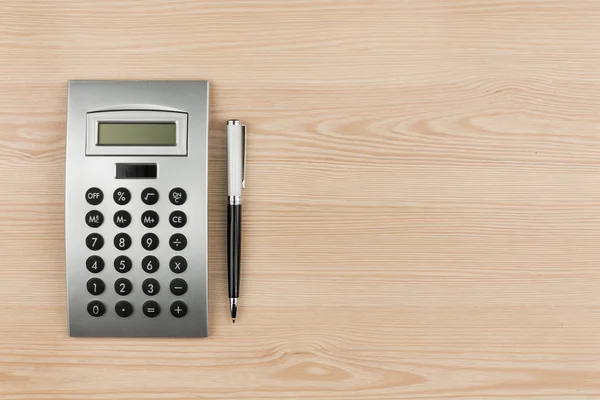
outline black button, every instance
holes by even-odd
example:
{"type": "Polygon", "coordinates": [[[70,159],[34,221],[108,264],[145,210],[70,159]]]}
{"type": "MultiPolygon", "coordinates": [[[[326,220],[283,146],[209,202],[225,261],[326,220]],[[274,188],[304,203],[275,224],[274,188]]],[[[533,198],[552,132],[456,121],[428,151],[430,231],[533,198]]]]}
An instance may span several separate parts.
{"type": "Polygon", "coordinates": [[[142,284],[142,288],[143,292],[147,295],[152,296],[156,295],[160,290],[160,285],[159,283],[156,279],[150,278],[144,280],[142,284]]]}
{"type": "Polygon", "coordinates": [[[176,205],[180,205],[184,204],[187,198],[186,191],[181,188],[175,188],[171,190],[169,194],[169,198],[172,204],[176,205]]]}
{"type": "Polygon", "coordinates": [[[170,310],[173,316],[180,318],[186,315],[187,311],[187,305],[182,301],[177,301],[173,302],[170,307],[170,310]]]}
{"type": "Polygon", "coordinates": [[[115,285],[114,285],[116,293],[122,296],[128,295],[132,290],[133,287],[131,282],[127,279],[123,278],[119,278],[115,283],[115,285]]]}
{"type": "Polygon", "coordinates": [[[158,223],[159,222],[159,218],[158,214],[154,211],[149,210],[144,212],[141,217],[142,223],[145,227],[151,228],[155,227],[158,223]]]}
{"type": "Polygon", "coordinates": [[[188,288],[187,284],[184,280],[180,278],[176,278],[171,281],[170,285],[170,289],[173,294],[177,296],[180,296],[186,293],[188,288]]]}
{"type": "Polygon", "coordinates": [[[127,250],[131,245],[131,239],[129,235],[125,233],[117,233],[119,234],[115,235],[114,241],[114,245],[117,249],[122,250],[127,250]]]}
{"type": "Polygon", "coordinates": [[[91,233],[93,234],[89,234],[86,238],[86,243],[87,247],[91,250],[99,250],[103,247],[104,243],[104,239],[103,238],[100,234],[96,233],[91,233]]]}
{"type": "Polygon", "coordinates": [[[105,289],[105,285],[103,281],[101,279],[97,278],[92,278],[87,282],[86,286],[89,293],[93,295],[99,295],[103,293],[105,289]]]}
{"type": "Polygon", "coordinates": [[[114,262],[114,266],[117,271],[121,273],[125,273],[131,270],[132,266],[132,262],[129,257],[122,255],[115,258],[114,262]]]}
{"type": "Polygon", "coordinates": [[[169,240],[170,247],[174,250],[179,251],[184,249],[187,245],[187,240],[186,238],[183,234],[177,233],[171,236],[169,240]]]}
{"type": "Polygon", "coordinates": [[[159,267],[160,264],[158,259],[154,256],[146,256],[142,261],[142,267],[145,272],[149,273],[153,273],[157,271],[159,267]]]}
{"type": "Polygon", "coordinates": [[[103,270],[104,266],[104,260],[99,256],[93,255],[95,256],[90,256],[86,261],[86,267],[89,271],[93,273],[97,273],[103,270]]]}
{"type": "Polygon", "coordinates": [[[160,311],[161,310],[159,304],[155,301],[151,300],[147,300],[143,305],[143,313],[148,317],[152,318],[158,315],[159,315],[160,311]]]}
{"type": "Polygon", "coordinates": [[[103,217],[102,213],[96,210],[92,210],[87,213],[85,217],[85,220],[88,226],[95,228],[100,227],[103,223],[103,217]]]}
{"type": "Polygon", "coordinates": [[[148,205],[153,205],[157,203],[159,199],[159,194],[157,190],[149,187],[149,188],[144,189],[141,194],[141,198],[144,203],[148,205]]]}
{"type": "Polygon", "coordinates": [[[101,301],[95,300],[90,302],[89,302],[87,306],[87,310],[90,315],[95,317],[99,317],[101,316],[105,313],[106,309],[104,305],[101,301]]]}
{"type": "Polygon", "coordinates": [[[157,236],[152,233],[148,233],[143,235],[141,242],[142,243],[142,247],[147,250],[153,250],[157,248],[159,244],[159,240],[157,236]]]}
{"type": "Polygon", "coordinates": [[[115,225],[121,228],[124,228],[130,225],[131,221],[131,217],[130,213],[124,210],[120,210],[115,213],[113,219],[115,225]]]}
{"type": "Polygon", "coordinates": [[[184,227],[187,221],[187,218],[185,213],[181,211],[175,211],[170,214],[169,219],[171,225],[176,228],[179,228],[184,227]]]}
{"type": "Polygon", "coordinates": [[[103,193],[100,189],[96,187],[91,187],[93,188],[88,189],[85,195],[86,199],[87,202],[92,205],[96,205],[100,204],[103,200],[103,193]]]}
{"type": "Polygon", "coordinates": [[[117,315],[124,318],[130,316],[133,312],[133,306],[127,301],[120,301],[116,303],[115,307],[115,311],[117,315]]]}
{"type": "Polygon", "coordinates": [[[116,189],[113,195],[113,198],[116,203],[120,205],[126,205],[131,199],[131,194],[129,190],[123,187],[119,187],[121,188],[116,189]]]}
{"type": "Polygon", "coordinates": [[[184,272],[187,268],[187,262],[185,258],[181,256],[176,256],[170,259],[169,265],[172,272],[176,273],[180,273],[184,272]]]}

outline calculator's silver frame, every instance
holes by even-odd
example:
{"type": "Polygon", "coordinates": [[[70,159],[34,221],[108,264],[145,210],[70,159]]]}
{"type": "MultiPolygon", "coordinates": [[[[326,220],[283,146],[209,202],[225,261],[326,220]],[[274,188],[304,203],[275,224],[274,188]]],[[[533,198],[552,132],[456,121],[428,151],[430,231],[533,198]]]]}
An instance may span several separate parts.
{"type": "Polygon", "coordinates": [[[156,337],[208,337],[208,217],[207,213],[208,129],[208,99],[209,85],[207,81],[70,81],[68,92],[65,182],[65,240],[69,336],[156,337]],[[187,156],[175,155],[86,155],[87,113],[108,110],[150,110],[186,113],[188,127],[187,156]],[[114,174],[114,163],[158,163],[158,178],[154,180],[139,179],[116,180],[114,174]],[[155,254],[162,263],[156,274],[147,274],[140,267],[141,258],[149,253],[141,248],[140,239],[142,234],[150,231],[158,234],[161,240],[155,254]],[[121,253],[114,248],[113,239],[116,232],[128,232],[134,241],[127,253],[133,260],[133,269],[125,275],[120,274],[113,268],[113,259],[121,253]],[[128,277],[135,284],[132,293],[124,297],[116,295],[113,286],[115,280],[122,276],[128,277]],[[189,244],[183,252],[173,252],[168,245],[168,237],[175,232],[185,233],[189,244]],[[105,292],[99,296],[91,296],[84,285],[91,276],[101,277],[107,285],[105,292]],[[161,290],[157,296],[151,297],[142,294],[140,284],[148,276],[161,281],[161,290]],[[128,209],[133,215],[131,226],[119,230],[113,223],[113,214],[120,209],[128,209]],[[120,186],[128,187],[132,193],[131,201],[126,207],[117,206],[113,200],[113,190],[120,186]],[[99,254],[105,261],[104,271],[93,275],[86,269],[85,261],[90,254],[99,254]],[[183,274],[175,274],[170,271],[167,261],[175,254],[184,255],[189,265],[183,274]],[[148,209],[156,210],[161,217],[159,225],[152,229],[145,228],[139,219],[142,212],[148,209]],[[183,277],[188,284],[188,292],[180,297],[172,296],[167,285],[174,277],[183,277]],[[91,232],[101,233],[105,242],[103,249],[97,252],[88,251],[84,238],[91,232]],[[187,201],[182,207],[173,206],[168,199],[168,191],[174,187],[183,187],[187,193],[187,201]],[[162,309],[161,314],[155,318],[144,317],[140,306],[149,298],[158,301],[162,309]],[[104,216],[104,223],[98,229],[89,228],[84,221],[85,214],[92,209],[100,210],[104,216]],[[140,194],[144,187],[156,187],[160,194],[159,202],[153,206],[143,205],[140,194]],[[104,194],[104,201],[98,206],[90,206],[85,199],[85,190],[95,186],[100,187],[104,194]],[[125,299],[131,301],[135,309],[132,317],[120,318],[115,314],[114,303],[125,299]],[[177,208],[187,214],[187,225],[179,230],[168,224],[168,215],[177,208]],[[102,300],[107,308],[106,314],[99,318],[90,317],[86,309],[87,303],[94,299],[102,300]],[[182,299],[188,306],[188,314],[182,318],[172,317],[169,310],[171,301],[182,299]]]}

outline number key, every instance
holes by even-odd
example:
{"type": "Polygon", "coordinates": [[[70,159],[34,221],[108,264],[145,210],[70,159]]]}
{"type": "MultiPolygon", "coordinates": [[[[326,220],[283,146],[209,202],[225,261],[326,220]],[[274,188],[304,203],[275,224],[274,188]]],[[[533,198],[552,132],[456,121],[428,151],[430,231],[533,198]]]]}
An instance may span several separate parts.
{"type": "Polygon", "coordinates": [[[125,273],[129,271],[132,267],[132,262],[129,257],[122,255],[115,258],[114,262],[114,266],[117,271],[121,273],[125,273]]]}
{"type": "Polygon", "coordinates": [[[159,267],[160,264],[158,259],[154,256],[146,256],[142,261],[142,267],[145,272],[149,273],[153,273],[157,271],[159,267]]]}
{"type": "Polygon", "coordinates": [[[142,246],[145,250],[150,250],[148,251],[154,250],[158,247],[159,243],[159,239],[158,238],[155,234],[151,233],[147,233],[143,235],[141,242],[142,246]]]}
{"type": "Polygon", "coordinates": [[[155,295],[159,292],[160,288],[160,284],[157,280],[152,278],[147,278],[149,279],[144,280],[142,284],[142,289],[144,293],[150,296],[154,296],[155,295]]]}
{"type": "Polygon", "coordinates": [[[103,238],[100,234],[96,233],[91,233],[93,234],[89,234],[86,238],[86,243],[87,247],[91,250],[99,250],[103,247],[104,243],[104,239],[103,238]]]}
{"type": "Polygon", "coordinates": [[[131,292],[133,287],[131,282],[127,279],[123,278],[119,278],[115,283],[115,285],[114,285],[116,293],[122,296],[128,295],[131,292]]]}
{"type": "Polygon", "coordinates": [[[103,281],[101,279],[97,278],[92,278],[87,282],[86,286],[89,293],[93,295],[99,295],[103,293],[105,289],[105,285],[103,281]]]}
{"type": "Polygon", "coordinates": [[[90,302],[87,306],[87,310],[90,315],[94,317],[99,317],[103,315],[105,313],[106,309],[104,305],[101,301],[95,300],[90,302]]]}
{"type": "Polygon", "coordinates": [[[98,273],[102,271],[104,267],[104,261],[101,257],[97,256],[90,256],[86,261],[86,267],[90,272],[94,273],[98,273]]]}
{"type": "Polygon", "coordinates": [[[131,239],[129,235],[125,233],[120,233],[115,236],[114,240],[114,244],[117,249],[122,250],[127,250],[131,245],[131,239]]]}

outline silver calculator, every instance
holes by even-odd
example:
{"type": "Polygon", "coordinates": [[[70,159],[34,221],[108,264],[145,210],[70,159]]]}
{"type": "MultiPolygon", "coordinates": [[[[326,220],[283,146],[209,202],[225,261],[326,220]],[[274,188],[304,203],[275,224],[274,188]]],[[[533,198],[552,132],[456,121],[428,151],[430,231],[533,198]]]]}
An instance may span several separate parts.
{"type": "Polygon", "coordinates": [[[68,92],[65,195],[65,231],[69,336],[156,337],[208,337],[207,237],[208,81],[70,81],[68,92]]]}

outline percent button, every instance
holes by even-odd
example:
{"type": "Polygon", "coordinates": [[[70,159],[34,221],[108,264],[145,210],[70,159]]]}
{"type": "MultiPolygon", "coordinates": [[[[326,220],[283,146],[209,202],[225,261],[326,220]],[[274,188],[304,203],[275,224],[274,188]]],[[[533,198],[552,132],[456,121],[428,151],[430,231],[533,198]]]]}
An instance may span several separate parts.
{"type": "Polygon", "coordinates": [[[131,194],[129,190],[123,187],[119,187],[121,188],[116,189],[114,193],[113,194],[113,198],[116,203],[120,205],[124,205],[128,204],[131,199],[131,194]]]}

